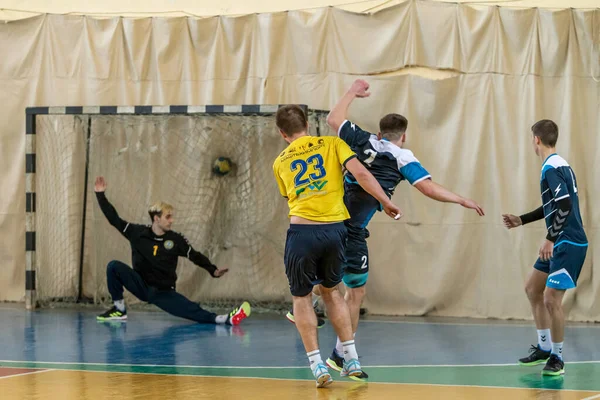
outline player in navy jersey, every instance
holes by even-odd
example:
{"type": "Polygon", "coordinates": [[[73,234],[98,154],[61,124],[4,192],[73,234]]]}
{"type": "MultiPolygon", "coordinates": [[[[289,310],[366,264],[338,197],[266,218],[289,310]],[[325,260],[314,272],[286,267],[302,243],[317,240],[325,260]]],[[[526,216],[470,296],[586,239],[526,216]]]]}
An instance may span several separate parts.
{"type": "MultiPolygon", "coordinates": [[[[476,211],[481,216],[485,215],[482,208],[474,201],[462,197],[433,182],[429,173],[420,163],[411,151],[403,148],[406,140],[407,119],[399,114],[388,114],[381,119],[379,124],[380,130],[377,135],[364,131],[357,125],[347,120],[348,109],[354,98],[369,97],[369,84],[363,80],[356,80],[348,91],[331,111],[327,119],[328,125],[337,132],[339,137],[345,141],[357,155],[362,164],[371,172],[389,197],[393,195],[395,188],[401,181],[406,180],[426,196],[438,201],[455,203],[476,211]]],[[[345,177],[345,203],[351,217],[345,222],[348,232],[345,269],[343,280],[346,287],[345,298],[351,313],[353,332],[357,330],[361,304],[366,292],[366,284],[369,271],[369,254],[366,240],[368,236],[367,226],[374,214],[382,209],[380,203],[357,184],[352,174],[348,172],[345,177]]],[[[342,365],[341,343],[339,337],[335,348],[327,362],[330,367],[339,371],[342,365]]]]}
{"type": "Polygon", "coordinates": [[[504,224],[509,230],[544,218],[548,233],[539,250],[539,257],[526,282],[525,290],[532,307],[532,311],[538,332],[538,346],[532,346],[529,356],[519,360],[521,365],[531,365],[546,364],[542,372],[546,375],[564,375],[563,349],[565,320],[562,305],[562,301],[566,290],[575,287],[586,257],[588,243],[580,215],[577,180],[573,171],[567,162],[557,154],[555,148],[558,137],[558,127],[552,120],[541,120],[532,126],[534,151],[542,159],[541,182],[540,186],[541,192],[542,206],[531,212],[520,217],[510,214],[503,215],[504,224]]]}

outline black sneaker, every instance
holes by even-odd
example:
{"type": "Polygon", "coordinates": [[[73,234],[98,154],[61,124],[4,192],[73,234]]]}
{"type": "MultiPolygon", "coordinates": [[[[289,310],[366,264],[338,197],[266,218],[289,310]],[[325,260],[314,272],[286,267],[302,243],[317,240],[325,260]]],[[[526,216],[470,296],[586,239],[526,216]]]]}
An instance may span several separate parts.
{"type": "Polygon", "coordinates": [[[527,357],[519,359],[519,364],[525,366],[533,366],[542,364],[546,363],[549,359],[552,351],[544,351],[539,348],[539,346],[534,346],[532,345],[529,351],[530,355],[527,357]]]}
{"type": "MultiPolygon", "coordinates": [[[[295,319],[293,313],[293,309],[286,314],[286,318],[291,322],[295,324],[295,319]]],[[[317,316],[318,328],[320,328],[324,326],[325,324],[325,320],[322,318],[317,316]]]]}
{"type": "Polygon", "coordinates": [[[564,375],[565,372],[564,367],[564,362],[555,354],[551,354],[551,355],[546,364],[546,365],[542,371],[542,375],[553,376],[557,376],[564,375]]]}
{"type": "MultiPolygon", "coordinates": [[[[327,366],[334,370],[338,372],[342,372],[344,364],[344,358],[337,354],[336,350],[333,350],[332,354],[326,361],[327,366]]],[[[358,381],[364,381],[368,379],[368,374],[362,370],[362,374],[359,376],[348,376],[350,379],[358,381]]]]}
{"type": "Polygon", "coordinates": [[[114,305],[111,309],[102,314],[97,316],[97,320],[101,321],[122,320],[126,320],[127,318],[127,312],[125,311],[121,311],[116,308],[114,305]]]}

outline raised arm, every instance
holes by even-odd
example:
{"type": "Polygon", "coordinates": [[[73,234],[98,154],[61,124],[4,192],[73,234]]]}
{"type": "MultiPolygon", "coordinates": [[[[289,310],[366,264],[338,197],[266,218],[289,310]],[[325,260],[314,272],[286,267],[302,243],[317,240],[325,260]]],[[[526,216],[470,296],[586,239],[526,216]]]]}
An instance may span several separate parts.
{"type": "Polygon", "coordinates": [[[95,191],[97,200],[99,204],[100,208],[110,224],[126,237],[127,237],[127,230],[130,224],[126,221],[120,218],[120,217],[116,210],[113,206],[108,200],[105,195],[105,191],[107,186],[105,179],[102,177],[97,177],[95,183],[95,191]]]}
{"type": "Polygon", "coordinates": [[[369,84],[363,80],[357,79],[350,88],[331,110],[327,117],[327,124],[337,133],[339,133],[339,128],[347,118],[348,108],[355,98],[362,98],[370,96],[369,90],[369,84]]]}

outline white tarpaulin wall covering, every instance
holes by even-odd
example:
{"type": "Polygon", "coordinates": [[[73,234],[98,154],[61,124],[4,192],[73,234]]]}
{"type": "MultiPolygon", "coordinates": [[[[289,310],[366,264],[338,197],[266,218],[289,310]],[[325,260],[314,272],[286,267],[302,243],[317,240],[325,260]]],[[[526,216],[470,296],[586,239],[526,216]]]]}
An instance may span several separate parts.
{"type": "MultiPolygon", "coordinates": [[[[329,109],[357,76],[371,82],[372,97],[357,101],[350,109],[351,120],[375,132],[379,118],[387,112],[398,112],[409,118],[408,145],[437,182],[482,204],[487,214],[482,218],[457,206],[435,203],[403,183],[394,198],[406,214],[400,223],[377,214],[369,228],[372,268],[366,305],[372,313],[422,315],[420,314],[508,318],[530,318],[530,310],[522,288],[546,229],[540,222],[510,233],[501,227],[502,212],[523,213],[540,205],[539,186],[540,160],[532,153],[529,128],[537,119],[552,118],[562,130],[557,150],[571,163],[578,177],[582,215],[591,245],[577,291],[567,294],[566,305],[571,320],[600,320],[599,226],[600,210],[596,205],[600,190],[598,131],[600,127],[600,57],[600,11],[584,3],[568,3],[585,8],[552,10],[433,2],[405,2],[372,14],[360,14],[337,8],[317,8],[231,17],[128,18],[143,12],[138,2],[129,2],[126,17],[109,16],[118,11],[109,0],[104,2],[105,16],[59,15],[42,14],[0,24],[0,47],[3,57],[0,67],[0,139],[0,233],[0,301],[23,301],[25,290],[25,108],[35,106],[261,104],[303,103],[314,109],[329,109]],[[419,76],[404,73],[408,67],[418,67],[419,76]]],[[[100,15],[102,10],[52,2],[55,13],[80,12],[100,15]]],[[[280,260],[274,260],[271,274],[285,284],[280,260]]],[[[46,3],[26,2],[33,11],[49,12],[46,3]]],[[[3,1],[0,8],[23,9],[21,3],[3,1]]],[[[179,2],[160,2],[166,8],[186,10],[179,2]]],[[[158,2],[144,2],[148,10],[159,12],[158,2]]],[[[384,3],[374,2],[357,10],[364,11],[384,3]]],[[[214,15],[207,7],[192,14],[214,15]]],[[[514,6],[539,5],[533,2],[513,2],[514,6]]],[[[205,289],[188,287],[185,294],[205,289]]],[[[233,263],[231,269],[245,268],[241,263],[233,263]]]]}

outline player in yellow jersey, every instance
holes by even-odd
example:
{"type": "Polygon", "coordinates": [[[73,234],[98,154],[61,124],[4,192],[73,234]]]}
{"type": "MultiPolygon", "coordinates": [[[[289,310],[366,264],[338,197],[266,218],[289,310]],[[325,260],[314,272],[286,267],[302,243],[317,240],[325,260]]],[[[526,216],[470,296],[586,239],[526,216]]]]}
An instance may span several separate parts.
{"type": "Polygon", "coordinates": [[[391,218],[399,219],[402,215],[400,209],[392,203],[376,180],[360,162],[347,144],[338,137],[313,137],[307,134],[308,128],[306,116],[300,107],[292,105],[282,107],[277,111],[276,122],[282,136],[289,145],[275,160],[273,169],[281,194],[288,199],[290,223],[286,241],[284,262],[291,292],[293,297],[293,311],[296,325],[305,347],[311,368],[317,382],[317,387],[325,387],[333,381],[320,355],[317,333],[317,319],[313,309],[311,294],[314,286],[319,285],[329,318],[343,345],[344,359],[342,376],[360,377],[362,372],[353,338],[350,316],[347,305],[337,287],[341,281],[347,234],[343,221],[350,217],[344,203],[343,166],[350,171],[360,185],[381,203],[384,210],[391,218]]]}

